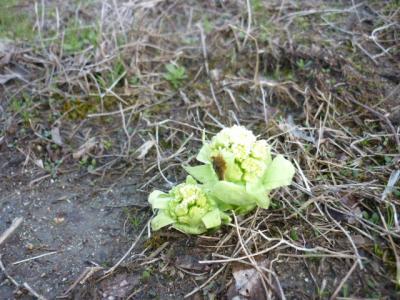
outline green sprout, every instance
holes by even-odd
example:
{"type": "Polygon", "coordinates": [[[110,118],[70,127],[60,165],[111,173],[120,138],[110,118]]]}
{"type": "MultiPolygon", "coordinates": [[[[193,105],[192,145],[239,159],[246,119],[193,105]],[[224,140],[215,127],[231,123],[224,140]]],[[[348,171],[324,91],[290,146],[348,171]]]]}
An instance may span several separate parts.
{"type": "Polygon", "coordinates": [[[262,208],[268,208],[270,204],[270,200],[268,196],[269,192],[273,189],[291,184],[295,171],[293,165],[281,155],[279,155],[272,159],[269,146],[265,140],[258,140],[252,132],[241,126],[234,126],[229,128],[224,129],[212,138],[210,142],[203,141],[203,146],[197,156],[197,160],[205,164],[192,167],[188,166],[184,167],[187,172],[197,180],[205,185],[210,194],[226,205],[225,209],[233,209],[238,213],[246,213],[258,206],[262,208]]]}
{"type": "Polygon", "coordinates": [[[169,225],[180,231],[191,234],[201,234],[210,229],[218,228],[222,225],[230,222],[230,218],[226,212],[233,211],[238,214],[245,214],[257,207],[268,208],[270,204],[269,192],[273,189],[291,184],[295,171],[293,165],[280,154],[272,159],[269,144],[264,140],[258,140],[252,132],[241,126],[234,126],[222,130],[208,142],[203,136],[203,145],[197,156],[197,160],[204,164],[196,166],[183,166],[189,175],[184,183],[177,185],[167,193],[155,190],[149,196],[149,201],[153,209],[159,209],[151,224],[154,231],[169,225]]]}
{"type": "Polygon", "coordinates": [[[178,185],[171,189],[170,193],[165,193],[157,190],[152,192],[149,196],[149,201],[153,209],[159,209],[158,213],[151,223],[153,230],[157,230],[163,227],[170,225],[174,228],[182,232],[192,234],[201,234],[212,228],[217,228],[222,224],[230,223],[230,218],[218,208],[216,201],[206,194],[200,185],[192,178],[188,176],[186,182],[178,185]]]}
{"type": "Polygon", "coordinates": [[[183,66],[179,66],[174,64],[167,64],[166,67],[166,71],[168,71],[164,74],[164,78],[172,85],[174,89],[178,89],[182,84],[183,82],[187,77],[185,68],[183,66]]]}

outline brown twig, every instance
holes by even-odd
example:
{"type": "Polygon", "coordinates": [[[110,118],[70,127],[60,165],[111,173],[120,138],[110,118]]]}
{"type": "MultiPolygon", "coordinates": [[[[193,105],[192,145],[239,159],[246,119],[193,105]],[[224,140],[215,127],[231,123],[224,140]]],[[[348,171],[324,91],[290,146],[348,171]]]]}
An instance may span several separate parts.
{"type": "Polygon", "coordinates": [[[379,118],[381,121],[385,122],[391,131],[393,135],[393,137],[396,143],[397,147],[397,148],[400,152],[400,140],[399,135],[391,122],[387,116],[377,111],[355,99],[352,95],[349,95],[348,99],[352,102],[362,107],[379,118]]]}
{"type": "Polygon", "coordinates": [[[11,225],[5,232],[4,231],[0,237],[0,245],[2,245],[9,236],[22,224],[23,220],[23,218],[22,217],[18,217],[13,220],[11,225]]]}

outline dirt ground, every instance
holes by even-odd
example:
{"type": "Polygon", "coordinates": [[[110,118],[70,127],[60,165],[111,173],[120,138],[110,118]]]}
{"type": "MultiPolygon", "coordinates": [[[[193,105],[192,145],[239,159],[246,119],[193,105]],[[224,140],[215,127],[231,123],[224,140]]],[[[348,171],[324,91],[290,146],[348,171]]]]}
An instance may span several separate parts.
{"type": "Polygon", "coordinates": [[[398,215],[400,204],[400,1],[261,1],[173,1],[103,0],[49,1],[0,0],[0,236],[21,216],[23,222],[0,246],[0,299],[358,299],[399,299],[400,273],[400,224],[398,215]],[[271,208],[238,217],[237,222],[203,236],[189,236],[170,229],[152,233],[148,225],[153,214],[146,198],[153,189],[166,190],[186,178],[182,165],[193,163],[204,131],[209,138],[222,128],[240,123],[269,142],[276,153],[282,153],[297,166],[293,184],[274,193],[271,208]]]}

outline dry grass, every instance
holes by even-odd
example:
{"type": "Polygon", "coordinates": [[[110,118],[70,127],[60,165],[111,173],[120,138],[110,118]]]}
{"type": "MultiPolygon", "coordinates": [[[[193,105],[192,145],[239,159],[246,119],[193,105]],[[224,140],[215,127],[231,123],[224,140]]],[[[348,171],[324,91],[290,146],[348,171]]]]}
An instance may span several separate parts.
{"type": "MultiPolygon", "coordinates": [[[[398,100],[399,8],[396,2],[357,4],[347,1],[333,8],[328,1],[309,1],[299,4],[289,1],[121,1],[114,0],[74,6],[66,3],[35,5],[35,43],[12,43],[13,51],[0,65],[1,74],[19,74],[16,81],[3,85],[4,126],[0,140],[26,155],[26,166],[35,170],[33,185],[47,178],[78,171],[104,177],[107,190],[139,166],[143,171],[141,189],[147,193],[153,188],[166,189],[183,178],[181,164],[192,160],[200,143],[202,130],[212,134],[224,126],[239,123],[268,139],[278,153],[283,153],[296,164],[297,174],[293,185],[274,194],[271,210],[259,210],[244,218],[235,218],[231,227],[214,234],[215,239],[200,237],[197,241],[206,254],[200,263],[212,266],[206,279],[185,296],[191,296],[217,280],[221,285],[216,293],[220,298],[232,283],[231,266],[238,262],[254,267],[260,275],[267,299],[352,297],[387,298],[396,297],[395,287],[400,284],[399,223],[399,104],[398,100]],[[177,90],[165,78],[165,66],[172,62],[185,67],[187,78],[177,90]],[[287,285],[299,269],[312,279],[301,285],[287,285]],[[59,128],[62,143],[57,146],[54,128],[59,128]],[[72,29],[82,36],[77,42],[69,35],[72,29]],[[71,19],[78,23],[71,29],[71,19]],[[145,142],[147,147],[136,151],[145,142]]],[[[163,258],[159,251],[148,262],[158,268],[163,258]]],[[[185,277],[197,277],[189,272],[185,277]]],[[[158,272],[169,272],[165,267],[158,272]]]]}

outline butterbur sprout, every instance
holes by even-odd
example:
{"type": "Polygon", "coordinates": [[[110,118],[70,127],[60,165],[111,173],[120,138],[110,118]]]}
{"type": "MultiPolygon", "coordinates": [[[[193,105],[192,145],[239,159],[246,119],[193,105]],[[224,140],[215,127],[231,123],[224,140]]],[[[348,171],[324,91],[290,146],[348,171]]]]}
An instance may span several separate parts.
{"type": "Polygon", "coordinates": [[[258,140],[252,132],[241,126],[236,125],[232,127],[223,129],[209,141],[203,141],[203,145],[197,156],[197,160],[205,164],[192,167],[186,165],[185,170],[197,180],[206,186],[210,194],[217,198],[217,201],[226,204],[227,209],[235,209],[237,213],[245,213],[257,206],[268,209],[270,202],[268,195],[271,190],[283,186],[290,185],[295,172],[293,165],[281,155],[277,155],[273,160],[271,156],[270,147],[265,140],[258,140]],[[215,162],[216,157],[220,160],[218,166],[215,162]],[[223,170],[215,168],[219,166],[223,166],[223,170]]]}
{"type": "Polygon", "coordinates": [[[272,159],[269,144],[264,140],[258,140],[252,132],[241,126],[234,126],[222,130],[209,141],[203,140],[203,144],[196,158],[203,165],[193,166],[183,166],[189,175],[185,183],[179,184],[166,193],[159,191],[152,192],[149,197],[149,201],[153,208],[159,211],[152,221],[152,229],[156,230],[169,225],[180,231],[191,234],[201,234],[210,229],[217,228],[230,222],[230,218],[226,212],[233,210],[238,214],[245,214],[257,207],[268,208],[270,204],[269,192],[273,189],[290,185],[295,172],[293,165],[280,154],[272,159]]]}
{"type": "Polygon", "coordinates": [[[149,201],[153,209],[158,209],[158,213],[152,220],[151,225],[153,230],[157,230],[163,227],[170,225],[174,228],[180,231],[191,234],[200,234],[206,232],[207,230],[220,227],[221,224],[225,224],[230,222],[230,217],[219,209],[215,200],[210,196],[206,194],[201,185],[197,184],[195,180],[189,176],[185,182],[174,187],[167,193],[159,191],[153,191],[149,197],[149,201]]]}

